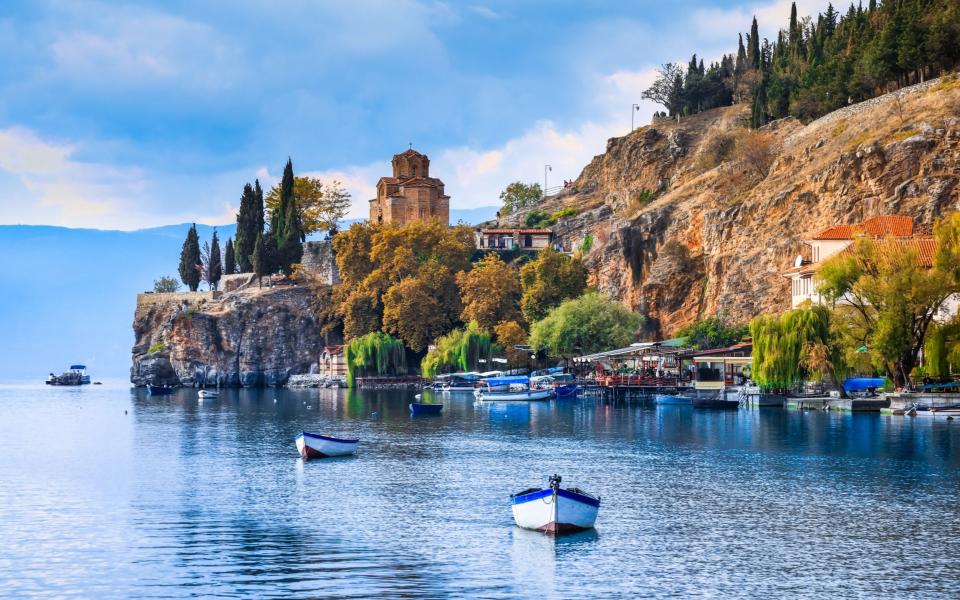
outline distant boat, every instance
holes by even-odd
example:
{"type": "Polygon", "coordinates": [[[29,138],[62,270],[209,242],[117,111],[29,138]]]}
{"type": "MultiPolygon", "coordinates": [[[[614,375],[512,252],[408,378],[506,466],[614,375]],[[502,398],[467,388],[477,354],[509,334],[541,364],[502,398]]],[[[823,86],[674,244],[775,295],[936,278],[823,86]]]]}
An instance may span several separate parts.
{"type": "Polygon", "coordinates": [[[476,388],[481,375],[475,372],[461,373],[437,376],[440,385],[440,389],[445,392],[472,391],[476,388]]]}
{"type": "Polygon", "coordinates": [[[415,415],[420,414],[441,414],[444,404],[429,403],[431,404],[415,402],[409,404],[410,412],[415,415]]]}
{"type": "Polygon", "coordinates": [[[693,397],[683,395],[659,394],[654,394],[654,401],[656,405],[672,405],[693,406],[693,397]]]}
{"type": "Polygon", "coordinates": [[[557,372],[552,374],[535,376],[530,378],[531,387],[535,389],[553,389],[553,395],[559,398],[575,396],[578,388],[573,374],[567,373],[557,372]]]}
{"type": "Polygon", "coordinates": [[[713,396],[696,397],[692,398],[692,403],[694,408],[707,409],[738,409],[740,405],[739,399],[727,399],[723,394],[718,394],[713,396]]]}
{"type": "Polygon", "coordinates": [[[530,384],[530,379],[525,376],[509,376],[507,377],[489,378],[481,381],[481,386],[474,392],[476,397],[482,401],[532,401],[549,400],[554,393],[553,388],[533,389],[530,384]]]}
{"type": "Polygon", "coordinates": [[[302,458],[308,459],[343,456],[352,454],[356,451],[359,441],[358,439],[344,439],[305,432],[301,432],[296,439],[296,446],[302,458]]]}
{"type": "Polygon", "coordinates": [[[219,395],[217,391],[201,389],[198,393],[199,398],[217,398],[219,395]]]}
{"type": "Polygon", "coordinates": [[[86,366],[81,364],[76,364],[69,367],[68,373],[76,373],[80,377],[80,381],[81,385],[91,383],[91,379],[90,375],[86,372],[86,366]]]}
{"type": "Polygon", "coordinates": [[[589,494],[577,488],[560,489],[561,478],[558,474],[549,478],[549,488],[531,488],[512,495],[512,510],[515,522],[520,527],[550,534],[560,534],[589,529],[594,526],[600,505],[600,497],[589,494]]]}
{"type": "Polygon", "coordinates": [[[84,365],[71,365],[69,369],[62,374],[58,376],[51,372],[45,381],[46,385],[64,386],[77,386],[91,383],[91,379],[84,365]]]}
{"type": "Polygon", "coordinates": [[[156,385],[148,384],[147,387],[149,395],[170,395],[174,393],[175,389],[173,386],[156,385]]]}

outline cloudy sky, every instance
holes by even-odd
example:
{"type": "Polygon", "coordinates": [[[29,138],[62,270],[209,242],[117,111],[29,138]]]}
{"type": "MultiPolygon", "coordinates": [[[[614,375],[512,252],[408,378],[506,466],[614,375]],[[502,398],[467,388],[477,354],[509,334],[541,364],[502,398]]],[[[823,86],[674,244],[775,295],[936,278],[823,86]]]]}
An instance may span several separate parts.
{"type": "MultiPolygon", "coordinates": [[[[693,50],[710,60],[735,49],[737,31],[748,31],[751,15],[757,14],[764,37],[773,37],[789,16],[789,0],[551,1],[417,1],[175,0],[114,3],[78,0],[4,0],[0,14],[0,223],[128,229],[191,221],[216,224],[232,222],[243,183],[257,177],[271,186],[289,155],[297,172],[342,179],[354,196],[354,216],[364,216],[377,178],[389,172],[389,158],[410,144],[431,156],[431,173],[444,179],[455,209],[494,205],[500,190],[512,180],[542,181],[544,164],[552,164],[551,184],[576,177],[591,157],[603,151],[607,138],[629,132],[632,103],[642,104],[636,121],[646,122],[656,107],[639,99],[659,63],[687,59],[693,50]]],[[[797,0],[801,16],[825,8],[826,0],[797,0]]]]}

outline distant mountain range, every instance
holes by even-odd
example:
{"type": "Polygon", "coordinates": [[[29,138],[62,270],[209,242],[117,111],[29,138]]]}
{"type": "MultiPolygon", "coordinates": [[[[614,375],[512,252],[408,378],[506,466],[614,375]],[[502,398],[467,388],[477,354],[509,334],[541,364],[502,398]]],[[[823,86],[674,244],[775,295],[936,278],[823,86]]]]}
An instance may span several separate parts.
{"type": "MultiPolygon", "coordinates": [[[[0,225],[0,252],[4,266],[0,279],[0,329],[3,347],[0,364],[0,381],[41,381],[51,370],[59,374],[73,363],[85,363],[94,378],[127,378],[133,340],[132,323],[136,294],[152,288],[154,280],[165,274],[176,277],[180,248],[190,224],[177,224],[127,232],[45,226],[0,225]]],[[[466,210],[451,210],[451,222],[478,223],[495,217],[496,206],[466,210]]],[[[235,235],[235,224],[216,227],[221,240],[235,235]]],[[[197,225],[201,241],[210,240],[214,227],[197,225]]]]}

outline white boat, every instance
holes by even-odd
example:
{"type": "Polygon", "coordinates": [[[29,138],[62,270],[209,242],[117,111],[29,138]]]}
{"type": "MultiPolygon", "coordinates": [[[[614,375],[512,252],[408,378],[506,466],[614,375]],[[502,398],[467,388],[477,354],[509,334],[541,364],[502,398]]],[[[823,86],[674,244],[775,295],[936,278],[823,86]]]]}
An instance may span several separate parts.
{"type": "Polygon", "coordinates": [[[600,497],[589,494],[577,488],[560,489],[561,478],[558,474],[549,479],[550,484],[548,488],[532,488],[512,495],[512,509],[515,523],[522,528],[540,531],[550,534],[558,534],[578,531],[594,527],[600,504],[600,497]]]}
{"type": "Polygon", "coordinates": [[[534,401],[549,400],[553,395],[553,390],[549,389],[510,391],[488,391],[480,389],[476,393],[477,399],[484,401],[534,401]]]}
{"type": "Polygon", "coordinates": [[[932,407],[925,410],[919,410],[915,411],[916,416],[927,416],[937,418],[937,417],[944,418],[955,418],[960,417],[960,408],[954,407],[950,407],[938,408],[932,407]]]}
{"type": "Polygon", "coordinates": [[[477,383],[480,379],[480,374],[475,372],[459,373],[438,376],[436,384],[440,384],[440,390],[447,392],[472,391],[477,387],[477,383]]]}
{"type": "Polygon", "coordinates": [[[198,393],[198,397],[203,398],[217,398],[219,394],[215,391],[202,389],[198,393]]]}
{"type": "Polygon", "coordinates": [[[359,439],[345,439],[305,432],[301,432],[296,439],[297,448],[302,458],[307,459],[343,456],[354,454],[359,443],[359,439]]]}
{"type": "Polygon", "coordinates": [[[475,397],[481,401],[532,401],[549,400],[555,392],[552,387],[536,389],[531,386],[530,378],[526,376],[507,376],[503,377],[489,378],[481,380],[480,385],[474,392],[475,397]]]}
{"type": "Polygon", "coordinates": [[[68,373],[75,373],[80,379],[80,384],[91,384],[91,376],[87,373],[85,365],[80,364],[76,364],[69,367],[68,373]]]}

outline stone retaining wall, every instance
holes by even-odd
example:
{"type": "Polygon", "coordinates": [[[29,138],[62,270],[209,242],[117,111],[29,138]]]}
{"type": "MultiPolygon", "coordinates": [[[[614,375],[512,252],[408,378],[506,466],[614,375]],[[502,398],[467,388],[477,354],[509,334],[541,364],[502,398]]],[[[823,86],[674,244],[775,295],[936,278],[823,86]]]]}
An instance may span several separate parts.
{"type": "Polygon", "coordinates": [[[152,305],[186,301],[192,303],[202,301],[210,301],[219,300],[222,295],[222,291],[208,291],[204,292],[188,292],[158,293],[148,292],[137,294],[137,305],[140,306],[152,305]]]}

